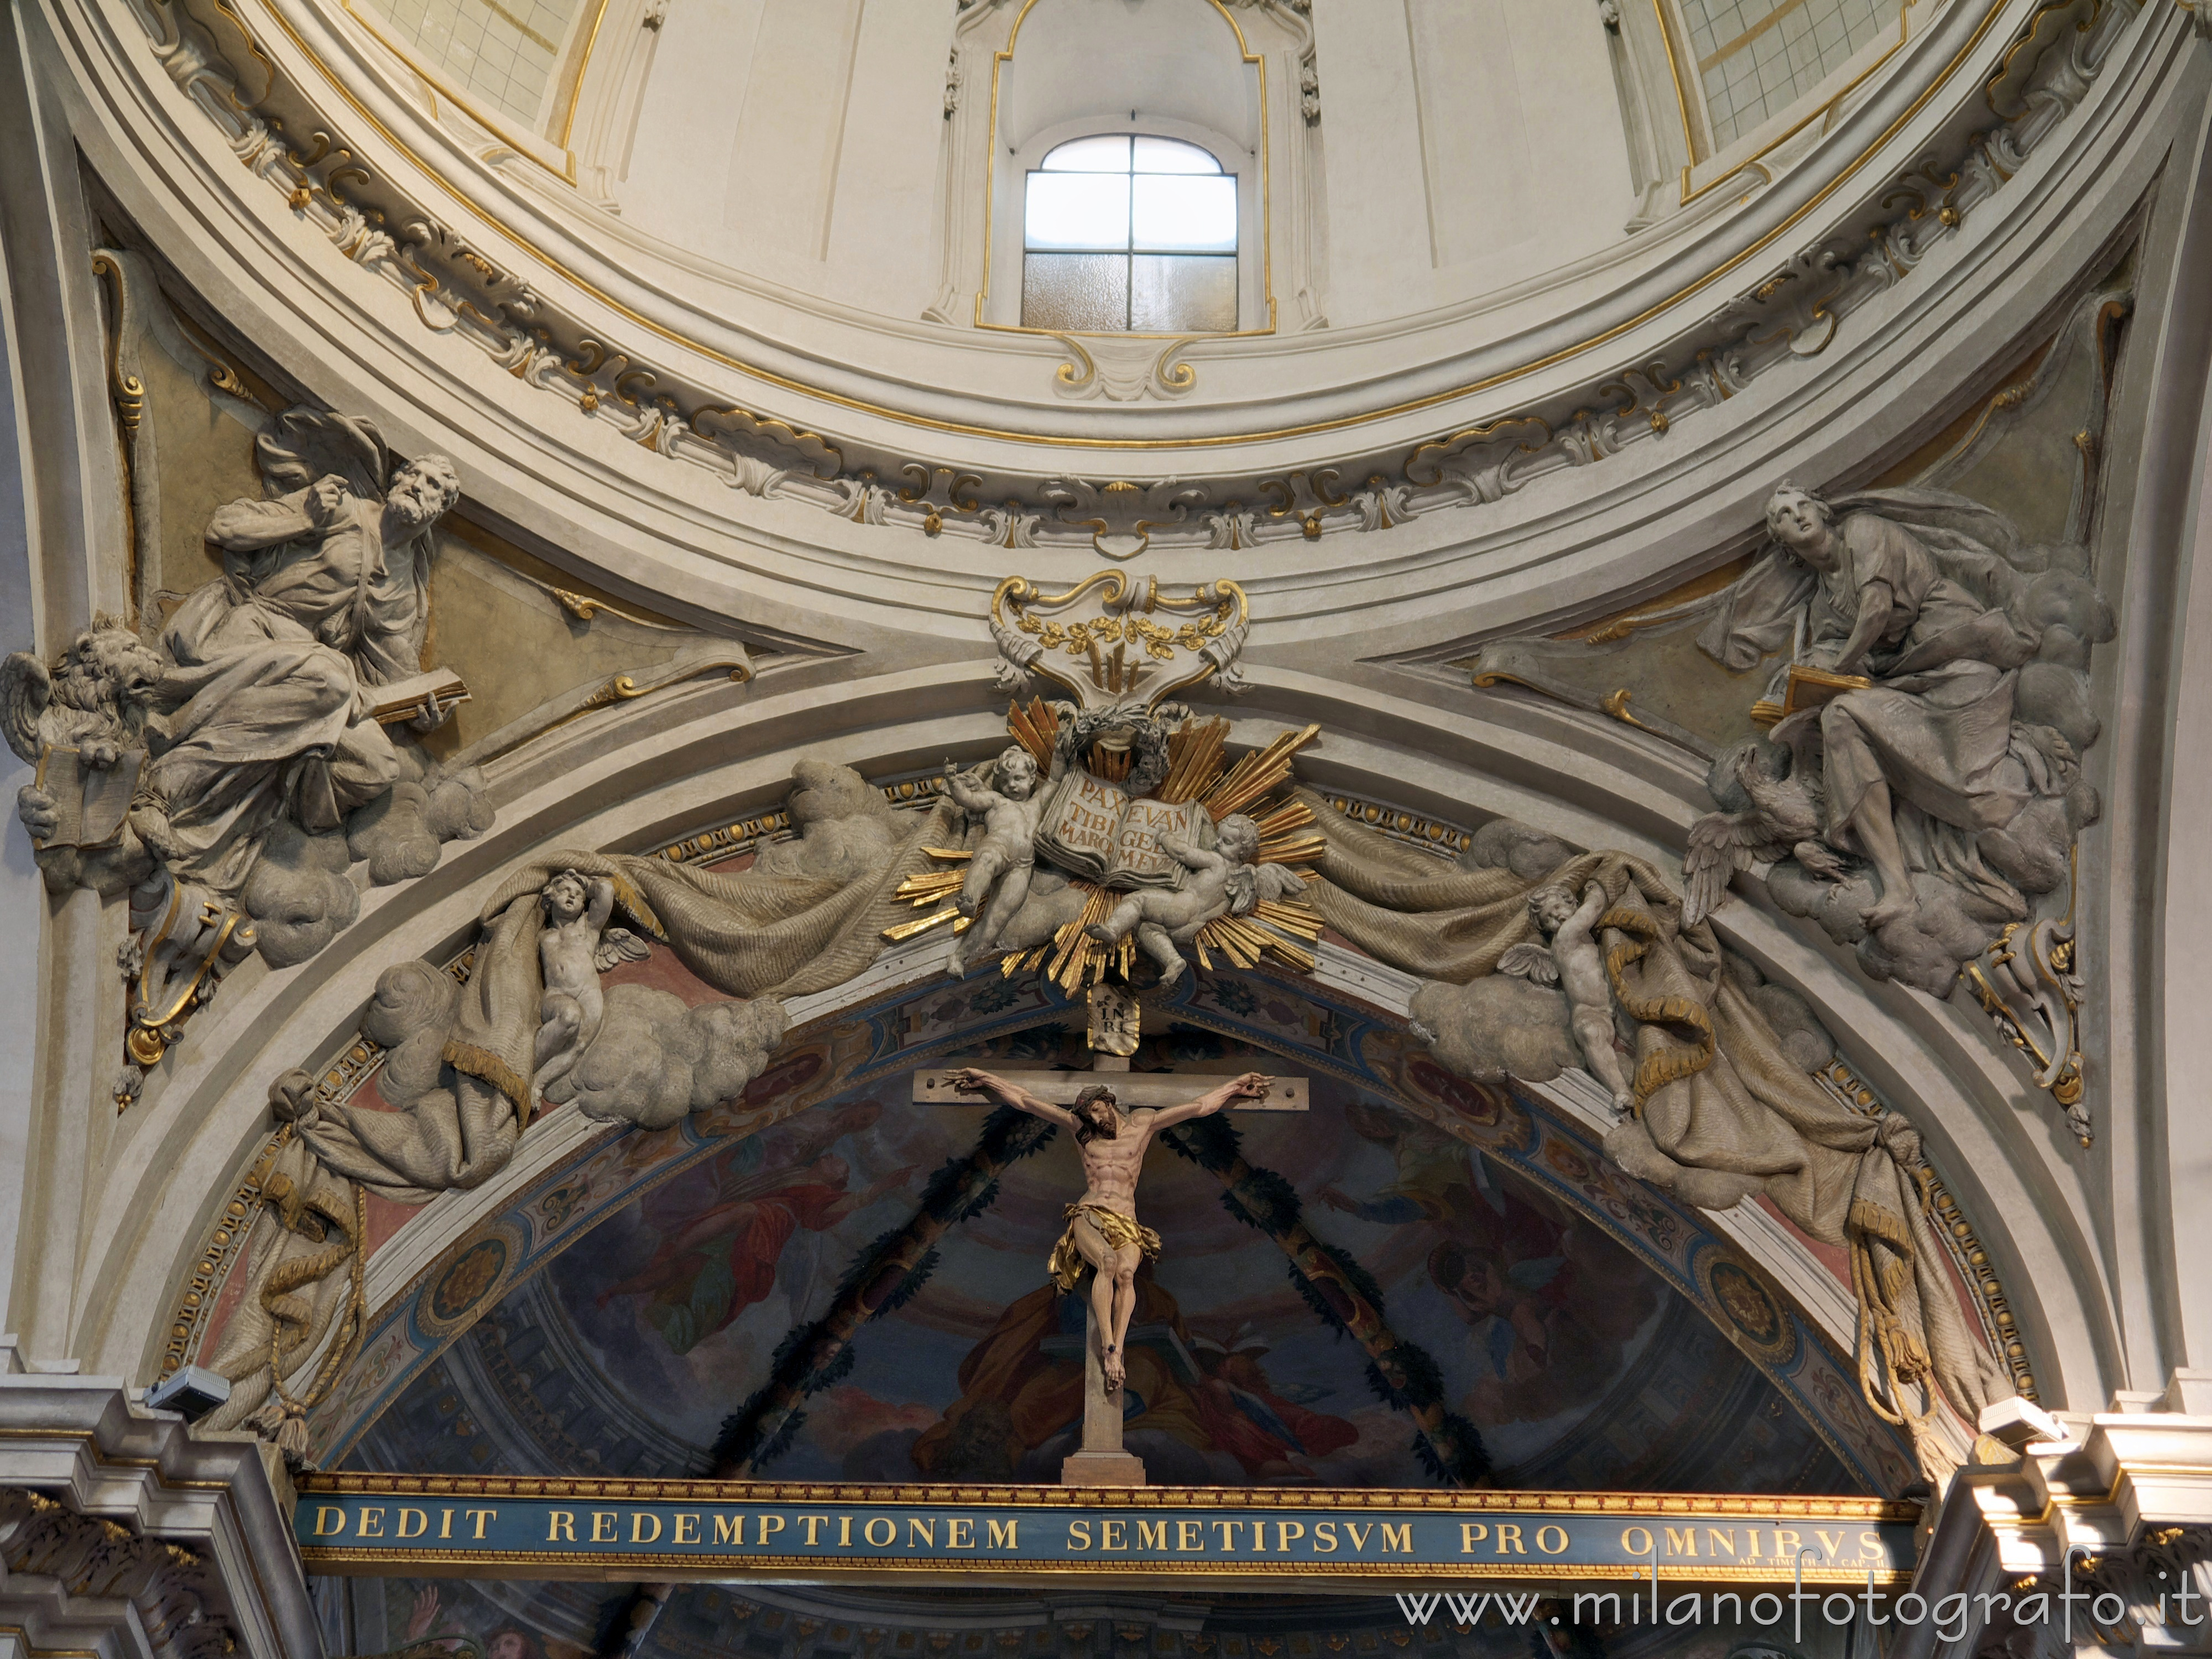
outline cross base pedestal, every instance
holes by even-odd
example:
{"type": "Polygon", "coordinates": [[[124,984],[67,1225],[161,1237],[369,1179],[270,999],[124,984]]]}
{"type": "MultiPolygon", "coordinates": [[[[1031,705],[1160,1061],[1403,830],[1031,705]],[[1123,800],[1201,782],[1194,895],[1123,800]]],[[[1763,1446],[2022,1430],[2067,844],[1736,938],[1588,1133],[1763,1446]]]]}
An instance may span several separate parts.
{"type": "Polygon", "coordinates": [[[1062,1485],[1071,1486],[1139,1486],[1149,1484],[1142,1460],[1123,1449],[1123,1401],[1120,1393],[1108,1391],[1103,1363],[1102,1334],[1089,1300],[1091,1281],[1088,1276],[1077,1293],[1085,1296],[1085,1322],[1084,1372],[1084,1407],[1080,1449],[1063,1461],[1062,1485]]]}
{"type": "Polygon", "coordinates": [[[1064,1486],[1142,1486],[1149,1484],[1143,1460],[1126,1451],[1083,1450],[1073,1453],[1063,1461],[1061,1480],[1064,1486]]]}

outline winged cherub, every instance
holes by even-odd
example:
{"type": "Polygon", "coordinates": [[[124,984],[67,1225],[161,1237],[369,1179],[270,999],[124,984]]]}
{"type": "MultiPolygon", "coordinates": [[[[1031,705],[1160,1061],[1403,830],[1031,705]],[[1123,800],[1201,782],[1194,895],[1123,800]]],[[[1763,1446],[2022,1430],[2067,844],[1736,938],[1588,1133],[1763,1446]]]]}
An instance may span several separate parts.
{"type": "MultiPolygon", "coordinates": [[[[972,855],[956,905],[962,916],[973,918],[988,900],[988,910],[974,941],[975,946],[988,955],[1006,926],[1027,897],[1035,865],[1034,841],[1042,803],[1037,793],[1040,770],[1030,750],[1018,744],[1007,747],[998,758],[993,787],[985,787],[975,774],[958,771],[948,760],[945,771],[947,792],[960,808],[984,819],[985,836],[972,855]]],[[[966,971],[968,937],[956,931],[947,961],[948,970],[957,977],[966,971]]]]}
{"type": "Polygon", "coordinates": [[[1682,922],[1686,927],[1703,921],[1723,903],[1731,875],[1759,861],[1772,862],[1790,855],[1814,875],[1838,880],[1847,873],[1844,860],[1820,838],[1825,811],[1819,767],[1791,763],[1790,751],[1780,746],[1746,743],[1715,766],[1715,797],[1727,805],[1731,796],[1748,803],[1741,811],[1710,813],[1691,825],[1683,859],[1686,893],[1682,922]],[[1724,781],[1732,776],[1737,787],[1729,790],[1724,781]]]}
{"type": "Polygon", "coordinates": [[[1615,1110],[1625,1116],[1633,1109],[1633,1095],[1615,1047],[1612,998],[1594,929],[1611,902],[1603,883],[1593,880],[1586,884],[1579,903],[1569,888],[1555,884],[1539,887],[1528,895],[1529,915],[1549,940],[1548,947],[1528,941],[1508,948],[1498,959],[1498,970],[1563,989],[1569,1001],[1571,1025],[1590,1073],[1612,1097],[1615,1110]]]}
{"type": "Polygon", "coordinates": [[[1246,814],[1227,815],[1218,824],[1216,848],[1205,849],[1164,831],[1158,836],[1158,845],[1183,865],[1189,875],[1181,889],[1140,889],[1126,893],[1105,919],[1087,929],[1091,938],[1106,944],[1117,944],[1134,932],[1139,946],[1161,967],[1164,985],[1173,985],[1188,966],[1177,946],[1190,942],[1208,923],[1225,915],[1249,915],[1262,898],[1285,899],[1304,890],[1301,878],[1281,866],[1256,863],[1261,837],[1257,823],[1246,814]]]}
{"type": "Polygon", "coordinates": [[[613,908],[614,883],[604,876],[587,879],[574,869],[562,871],[546,884],[540,895],[547,921],[538,943],[543,981],[539,1028],[534,1046],[532,1091],[542,1098],[547,1087],[568,1073],[597,1036],[604,1017],[605,1001],[598,975],[622,962],[643,960],[649,953],[649,945],[625,928],[607,927],[613,908]]]}

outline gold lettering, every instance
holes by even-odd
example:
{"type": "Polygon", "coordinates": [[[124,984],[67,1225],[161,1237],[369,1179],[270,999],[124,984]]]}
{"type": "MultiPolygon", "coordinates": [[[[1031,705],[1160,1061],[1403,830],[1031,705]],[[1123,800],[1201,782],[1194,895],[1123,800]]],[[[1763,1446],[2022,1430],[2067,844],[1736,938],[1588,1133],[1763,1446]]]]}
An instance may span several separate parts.
{"type": "Polygon", "coordinates": [[[1290,1543],[1305,1536],[1306,1529],[1303,1523],[1278,1522],[1278,1553],[1286,1553],[1290,1543]]]}
{"type": "Polygon", "coordinates": [[[382,1530],[385,1510],[382,1507],[365,1508],[360,1511],[356,1524],[356,1535],[362,1538],[373,1538],[385,1536],[382,1530]]]}
{"type": "Polygon", "coordinates": [[[1668,1556],[1682,1555],[1693,1558],[1698,1555],[1694,1527],[1678,1529],[1668,1527],[1664,1528],[1667,1543],[1667,1553],[1668,1556]]]}
{"type": "Polygon", "coordinates": [[[315,1537],[335,1536],[343,1534],[346,1523],[346,1513],[340,1506],[318,1506],[314,1534],[315,1537]],[[337,1523],[334,1526],[327,1524],[333,1516],[337,1523]]]}
{"type": "Polygon", "coordinates": [[[1568,1549],[1571,1541],[1565,1529],[1556,1525],[1546,1525],[1539,1528],[1535,1535],[1535,1541],[1540,1551],[1548,1554],[1556,1555],[1563,1553],[1568,1549]],[[1558,1540],[1556,1546],[1547,1541],[1547,1536],[1555,1534],[1558,1540]]]}
{"type": "Polygon", "coordinates": [[[1123,1529],[1126,1523],[1121,1519],[1102,1519],[1100,1525],[1100,1548],[1121,1552],[1127,1548],[1123,1529]]]}
{"type": "Polygon", "coordinates": [[[873,1547],[880,1548],[893,1543],[896,1535],[896,1523],[887,1517],[877,1516],[870,1519],[862,1528],[865,1541],[873,1547]],[[874,1536],[874,1528],[878,1523],[885,1527],[885,1535],[879,1540],[874,1536]]]}
{"type": "Polygon", "coordinates": [[[1527,1552],[1522,1541],[1521,1526],[1514,1523],[1501,1522],[1498,1525],[1495,1553],[1500,1556],[1510,1553],[1526,1555],[1527,1552]]]}
{"type": "Polygon", "coordinates": [[[1887,1553],[1880,1534],[1873,1530],[1862,1530],[1860,1536],[1860,1553],[1862,1558],[1871,1557],[1880,1559],[1887,1553]]]}
{"type": "MultiPolygon", "coordinates": [[[[592,1515],[592,1528],[590,1542],[603,1543],[618,1541],[612,1528],[617,1516],[615,1511],[593,1511],[592,1515]]],[[[738,1541],[742,1542],[742,1526],[740,1522],[740,1535],[738,1541]]]]}
{"type": "Polygon", "coordinates": [[[1066,1548],[1071,1551],[1090,1549],[1092,1546],[1090,1524],[1086,1520],[1073,1520],[1068,1524],[1068,1539],[1066,1548]]]}
{"type": "Polygon", "coordinates": [[[1224,1550],[1231,1550],[1237,1547],[1235,1533],[1243,1523],[1237,1522],[1224,1522],[1218,1521],[1213,1523],[1220,1538],[1220,1547],[1224,1550]]]}
{"type": "Polygon", "coordinates": [[[830,1517],[823,1515],[807,1515],[800,1518],[801,1524],[805,1529],[805,1541],[810,1547],[817,1545],[819,1528],[827,1522],[830,1517]]]}
{"type": "Polygon", "coordinates": [[[574,1511],[550,1511],[549,1518],[549,1528],[546,1540],[549,1543],[557,1541],[575,1542],[574,1511]]]}
{"type": "Polygon", "coordinates": [[[1758,1559],[1761,1556],[1760,1535],[1756,1528],[1747,1528],[1747,1534],[1749,1542],[1748,1556],[1753,1559],[1758,1559]]]}
{"type": "Polygon", "coordinates": [[[1796,1530],[1778,1528],[1774,1529],[1776,1543],[1775,1555],[1778,1558],[1795,1555],[1801,1547],[1801,1534],[1796,1530]]]}
{"type": "Polygon", "coordinates": [[[714,1516],[716,1544],[732,1544],[742,1546],[744,1542],[744,1516],[741,1514],[733,1518],[719,1514],[714,1516]]]}
{"type": "Polygon", "coordinates": [[[1708,1552],[1715,1555],[1724,1549],[1731,1558],[1736,1557],[1737,1552],[1733,1529],[1707,1528],[1708,1552]]]}
{"type": "Polygon", "coordinates": [[[1184,1519],[1176,1522],[1176,1549],[1182,1552],[1203,1551],[1204,1547],[1202,1534],[1203,1523],[1194,1520],[1184,1519]]]}
{"type": "Polygon", "coordinates": [[[988,1546],[993,1548],[1018,1548],[1018,1520],[1001,1522],[994,1518],[987,1521],[988,1546]]]}
{"type": "Polygon", "coordinates": [[[908,1547],[913,1547],[918,1536],[921,1542],[932,1547],[935,1547],[935,1522],[933,1518],[927,1521],[908,1517],[908,1547]]]}
{"type": "Polygon", "coordinates": [[[660,1518],[657,1514],[634,1511],[632,1515],[632,1533],[630,1540],[634,1545],[658,1541],[661,1536],[662,1526],[660,1518]],[[652,1528],[649,1534],[643,1530],[645,1524],[649,1522],[652,1528]]]}
{"type": "Polygon", "coordinates": [[[1628,1554],[1639,1557],[1650,1555],[1653,1547],[1652,1535],[1646,1528],[1632,1526],[1624,1529],[1621,1537],[1621,1548],[1628,1554]],[[1636,1541],[1639,1537],[1642,1541],[1640,1545],[1636,1541]]]}
{"type": "Polygon", "coordinates": [[[1339,1548],[1334,1522],[1317,1522],[1315,1528],[1316,1553],[1334,1553],[1339,1548]]]}
{"type": "Polygon", "coordinates": [[[760,1517],[760,1534],[757,1541],[764,1547],[773,1535],[785,1529],[787,1524],[784,1518],[779,1515],[769,1514],[760,1517]]]}
{"type": "Polygon", "coordinates": [[[970,1517],[951,1517],[947,1520],[948,1533],[946,1547],[952,1549],[973,1549],[975,1546],[972,1532],[974,1522],[970,1517]]]}
{"type": "Polygon", "coordinates": [[[452,1536],[452,1524],[454,1509],[449,1507],[441,1509],[441,1519],[439,1536],[441,1540],[450,1540],[452,1536]]]}
{"type": "Polygon", "coordinates": [[[840,1527],[839,1547],[849,1547],[852,1542],[851,1533],[854,1517],[848,1515],[840,1517],[840,1527]]]}
{"type": "Polygon", "coordinates": [[[1385,1551],[1395,1550],[1410,1555],[1413,1550],[1410,1522],[1396,1525],[1382,1522],[1381,1547],[1385,1551]]]}
{"type": "Polygon", "coordinates": [[[464,1511],[475,1521],[474,1539],[477,1540],[484,1540],[488,1522],[497,1516],[496,1509],[471,1510],[464,1511]]]}
{"type": "Polygon", "coordinates": [[[697,1513],[678,1513],[675,1518],[675,1530],[672,1541],[678,1544],[697,1544],[702,1541],[700,1534],[701,1516],[697,1513]]]}
{"type": "Polygon", "coordinates": [[[1155,1522],[1140,1520],[1135,1523],[1137,1528],[1137,1547],[1142,1549],[1164,1550],[1168,1548],[1168,1523],[1164,1521],[1155,1522]]]}
{"type": "Polygon", "coordinates": [[[1374,1530],[1372,1523],[1364,1526],[1346,1522],[1344,1529],[1352,1539],[1356,1553],[1364,1552],[1369,1534],[1374,1530]]]}
{"type": "MultiPolygon", "coordinates": [[[[1488,1527],[1483,1523],[1462,1523],[1462,1553],[1470,1553],[1477,1543],[1486,1540],[1488,1534],[1488,1527]]],[[[1347,1522],[1347,1530],[1352,1529],[1347,1522]]]]}
{"type": "Polygon", "coordinates": [[[1815,1535],[1820,1541],[1828,1558],[1832,1561],[1839,1555],[1843,1534],[1840,1531],[1832,1533],[1815,1528],[1815,1535]]]}
{"type": "Polygon", "coordinates": [[[428,1522],[427,1512],[418,1509],[401,1508],[398,1512],[398,1538],[406,1539],[422,1536],[428,1533],[428,1522]],[[416,1523],[410,1530],[408,1520],[411,1516],[416,1523]]]}

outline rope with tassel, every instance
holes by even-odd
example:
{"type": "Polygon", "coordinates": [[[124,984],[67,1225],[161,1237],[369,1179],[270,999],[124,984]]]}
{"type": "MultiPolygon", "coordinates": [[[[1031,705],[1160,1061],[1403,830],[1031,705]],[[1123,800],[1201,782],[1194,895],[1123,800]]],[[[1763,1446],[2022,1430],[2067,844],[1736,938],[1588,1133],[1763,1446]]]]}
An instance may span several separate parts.
{"type": "Polygon", "coordinates": [[[337,1226],[344,1242],[273,1268],[258,1297],[271,1322],[269,1361],[271,1375],[270,1400],[248,1420],[293,1464],[307,1463],[311,1443],[306,1419],[310,1411],[323,1400],[359,1348],[366,1326],[365,1270],[366,1189],[354,1182],[352,1213],[316,1205],[313,1193],[301,1194],[286,1176],[273,1177],[266,1195],[278,1204],[281,1222],[289,1231],[304,1232],[301,1219],[310,1208],[337,1226]],[[307,1342],[313,1307],[293,1291],[323,1277],[350,1261],[349,1292],[337,1331],[305,1390],[295,1396],[283,1382],[287,1364],[307,1342]]]}

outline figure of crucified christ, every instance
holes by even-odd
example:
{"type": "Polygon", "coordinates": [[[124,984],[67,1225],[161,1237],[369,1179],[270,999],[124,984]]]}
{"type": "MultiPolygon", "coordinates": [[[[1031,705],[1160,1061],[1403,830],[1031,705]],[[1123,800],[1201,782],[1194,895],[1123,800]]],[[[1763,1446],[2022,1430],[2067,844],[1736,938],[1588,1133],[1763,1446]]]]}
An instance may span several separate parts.
{"type": "Polygon", "coordinates": [[[1065,1210],[1068,1227],[1050,1256],[1050,1273],[1063,1294],[1075,1290],[1086,1264],[1091,1270],[1091,1316],[1100,1336],[1102,1364],[1109,1392],[1119,1392],[1126,1376],[1124,1346],[1135,1303],[1133,1276],[1141,1257],[1159,1255],[1159,1235],[1136,1221],[1133,1197],[1146,1152],[1155,1133],[1181,1122],[1218,1112],[1241,1100],[1263,1098],[1270,1087],[1268,1078],[1253,1072],[1227,1080],[1191,1102],[1165,1109],[1121,1109],[1111,1087],[1101,1085],[1083,1089],[1071,1109],[1054,1104],[991,1073],[969,1066],[951,1079],[956,1091],[984,1096],[1073,1131],[1087,1183],[1083,1197],[1065,1210]]]}

